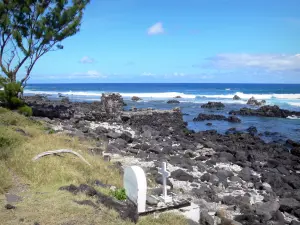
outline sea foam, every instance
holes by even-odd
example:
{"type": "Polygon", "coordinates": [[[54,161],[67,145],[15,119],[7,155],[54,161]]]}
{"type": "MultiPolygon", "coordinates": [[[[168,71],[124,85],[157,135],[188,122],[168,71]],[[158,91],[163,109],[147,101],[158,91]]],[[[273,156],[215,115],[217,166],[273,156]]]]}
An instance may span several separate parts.
{"type": "MultiPolygon", "coordinates": [[[[199,99],[203,98],[216,99],[225,99],[232,100],[235,95],[237,95],[243,100],[247,100],[252,97],[259,100],[283,99],[284,100],[300,100],[300,94],[246,94],[242,92],[238,92],[231,94],[223,94],[219,95],[209,94],[188,94],[177,92],[160,92],[156,93],[154,92],[152,93],[120,93],[123,97],[127,98],[131,98],[133,96],[137,96],[141,98],[154,99],[166,99],[173,98],[179,96],[184,99],[199,99]]],[[[68,96],[101,96],[103,92],[83,91],[61,91],[63,92],[55,91],[45,91],[29,90],[25,90],[25,93],[30,94],[41,94],[58,95],[58,93],[68,96]]],[[[295,106],[300,106],[300,103],[294,102],[288,102],[288,104],[295,106]]],[[[234,102],[238,103],[237,101],[234,102]]]]}

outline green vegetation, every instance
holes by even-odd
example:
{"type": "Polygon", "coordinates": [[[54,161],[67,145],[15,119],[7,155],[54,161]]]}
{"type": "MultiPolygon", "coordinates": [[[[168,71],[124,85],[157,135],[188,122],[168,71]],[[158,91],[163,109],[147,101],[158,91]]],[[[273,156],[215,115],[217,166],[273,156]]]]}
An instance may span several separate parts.
{"type": "Polygon", "coordinates": [[[117,199],[121,201],[124,200],[128,199],[127,198],[126,193],[124,188],[120,188],[122,189],[117,189],[113,191],[110,192],[111,195],[117,199]]]}
{"type": "MultiPolygon", "coordinates": [[[[1,221],[8,225],[19,224],[31,225],[35,223],[52,225],[61,224],[102,224],[111,225],[115,224],[128,225],[132,225],[131,222],[122,220],[118,217],[118,213],[105,207],[100,205],[99,209],[95,209],[90,206],[77,204],[75,201],[87,200],[97,201],[82,194],[74,195],[65,191],[58,191],[58,188],[65,185],[86,183],[91,184],[96,179],[108,184],[116,186],[117,190],[112,194],[109,189],[94,188],[108,195],[112,195],[120,200],[125,198],[125,192],[122,186],[122,177],[117,169],[114,169],[110,163],[105,161],[99,156],[93,156],[88,153],[88,149],[94,145],[94,142],[80,141],[76,138],[61,134],[48,134],[43,124],[19,114],[0,107],[0,206],[0,215],[1,221]],[[81,161],[78,157],[68,154],[57,156],[53,155],[44,157],[36,161],[32,161],[33,157],[42,152],[56,149],[71,149],[81,154],[92,166],[89,166],[81,161]],[[6,202],[4,193],[8,191],[23,197],[23,201],[16,203],[16,210],[7,210],[3,207],[6,202]]],[[[167,225],[186,225],[187,223],[183,217],[172,214],[162,214],[157,219],[152,216],[142,217],[138,223],[140,225],[160,224],[167,225]]]]}

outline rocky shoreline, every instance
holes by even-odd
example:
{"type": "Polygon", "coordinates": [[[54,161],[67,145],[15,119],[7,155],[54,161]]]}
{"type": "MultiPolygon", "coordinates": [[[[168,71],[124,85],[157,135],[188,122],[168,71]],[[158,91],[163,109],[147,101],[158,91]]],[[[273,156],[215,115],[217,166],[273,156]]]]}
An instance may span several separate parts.
{"type": "MultiPolygon", "coordinates": [[[[216,130],[205,131],[196,133],[188,129],[180,111],[176,108],[172,110],[154,110],[150,109],[127,111],[123,111],[124,102],[119,94],[107,94],[102,96],[101,102],[87,103],[73,103],[65,99],[61,101],[51,101],[41,96],[26,97],[26,101],[33,109],[35,119],[46,121],[53,132],[63,132],[76,137],[97,140],[100,146],[107,145],[105,153],[102,149],[92,149],[90,153],[103,155],[113,161],[122,169],[121,165],[141,165],[157,184],[161,183],[160,177],[157,172],[157,167],[162,160],[168,161],[168,168],[171,172],[171,177],[168,182],[169,186],[180,195],[191,199],[201,207],[201,223],[212,225],[214,221],[220,221],[224,224],[286,224],[297,225],[300,217],[300,144],[290,140],[284,145],[276,143],[265,143],[257,136],[254,128],[250,129],[248,133],[233,133],[226,135],[218,134],[216,130]]],[[[278,116],[290,114],[274,109],[280,113],[267,114],[278,116]]]]}

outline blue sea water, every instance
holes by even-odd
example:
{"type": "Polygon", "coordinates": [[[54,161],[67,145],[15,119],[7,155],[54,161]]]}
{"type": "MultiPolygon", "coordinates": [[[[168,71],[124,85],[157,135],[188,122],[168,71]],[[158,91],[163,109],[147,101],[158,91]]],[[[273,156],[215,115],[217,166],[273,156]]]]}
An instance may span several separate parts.
{"type": "Polygon", "coordinates": [[[184,118],[190,128],[196,131],[211,129],[215,129],[222,134],[229,128],[234,127],[238,130],[242,131],[246,129],[250,126],[256,126],[259,133],[263,133],[262,138],[267,141],[274,140],[281,142],[289,138],[300,141],[300,119],[273,118],[253,117],[241,117],[242,123],[238,124],[234,124],[222,121],[210,121],[214,124],[209,127],[205,125],[208,121],[200,122],[192,122],[193,118],[197,116],[200,112],[227,115],[229,111],[238,109],[245,106],[249,107],[246,103],[248,99],[252,96],[259,100],[265,99],[268,105],[277,105],[282,108],[296,111],[300,111],[300,84],[246,84],[228,83],[224,84],[202,83],[145,83],[141,84],[137,83],[74,83],[70,84],[63,83],[59,84],[28,84],[25,90],[25,95],[42,94],[48,94],[50,98],[58,98],[59,93],[70,98],[73,101],[100,101],[101,93],[114,92],[118,92],[121,94],[128,105],[126,109],[133,107],[142,108],[150,107],[160,109],[170,109],[176,106],[181,107],[182,111],[185,115],[184,118]],[[222,101],[226,106],[224,110],[214,110],[202,109],[200,105],[209,101],[222,101]],[[172,105],[165,103],[176,96],[181,96],[179,105],[172,105]],[[144,100],[135,103],[130,100],[132,96],[138,96],[144,100]],[[235,94],[243,99],[236,101],[232,99],[235,94]],[[267,131],[273,133],[273,135],[263,134],[267,131]]]}

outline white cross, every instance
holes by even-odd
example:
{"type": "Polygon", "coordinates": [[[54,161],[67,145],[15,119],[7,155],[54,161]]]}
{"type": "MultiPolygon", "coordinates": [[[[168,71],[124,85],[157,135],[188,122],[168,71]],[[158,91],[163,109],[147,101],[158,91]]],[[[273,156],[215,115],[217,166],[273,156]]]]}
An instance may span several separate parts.
{"type": "Polygon", "coordinates": [[[172,199],[168,196],[167,195],[167,179],[170,175],[170,173],[171,172],[167,171],[166,162],[162,162],[162,166],[161,169],[160,167],[158,172],[162,175],[163,185],[163,192],[162,199],[165,201],[163,202],[168,202],[172,199]]]}

